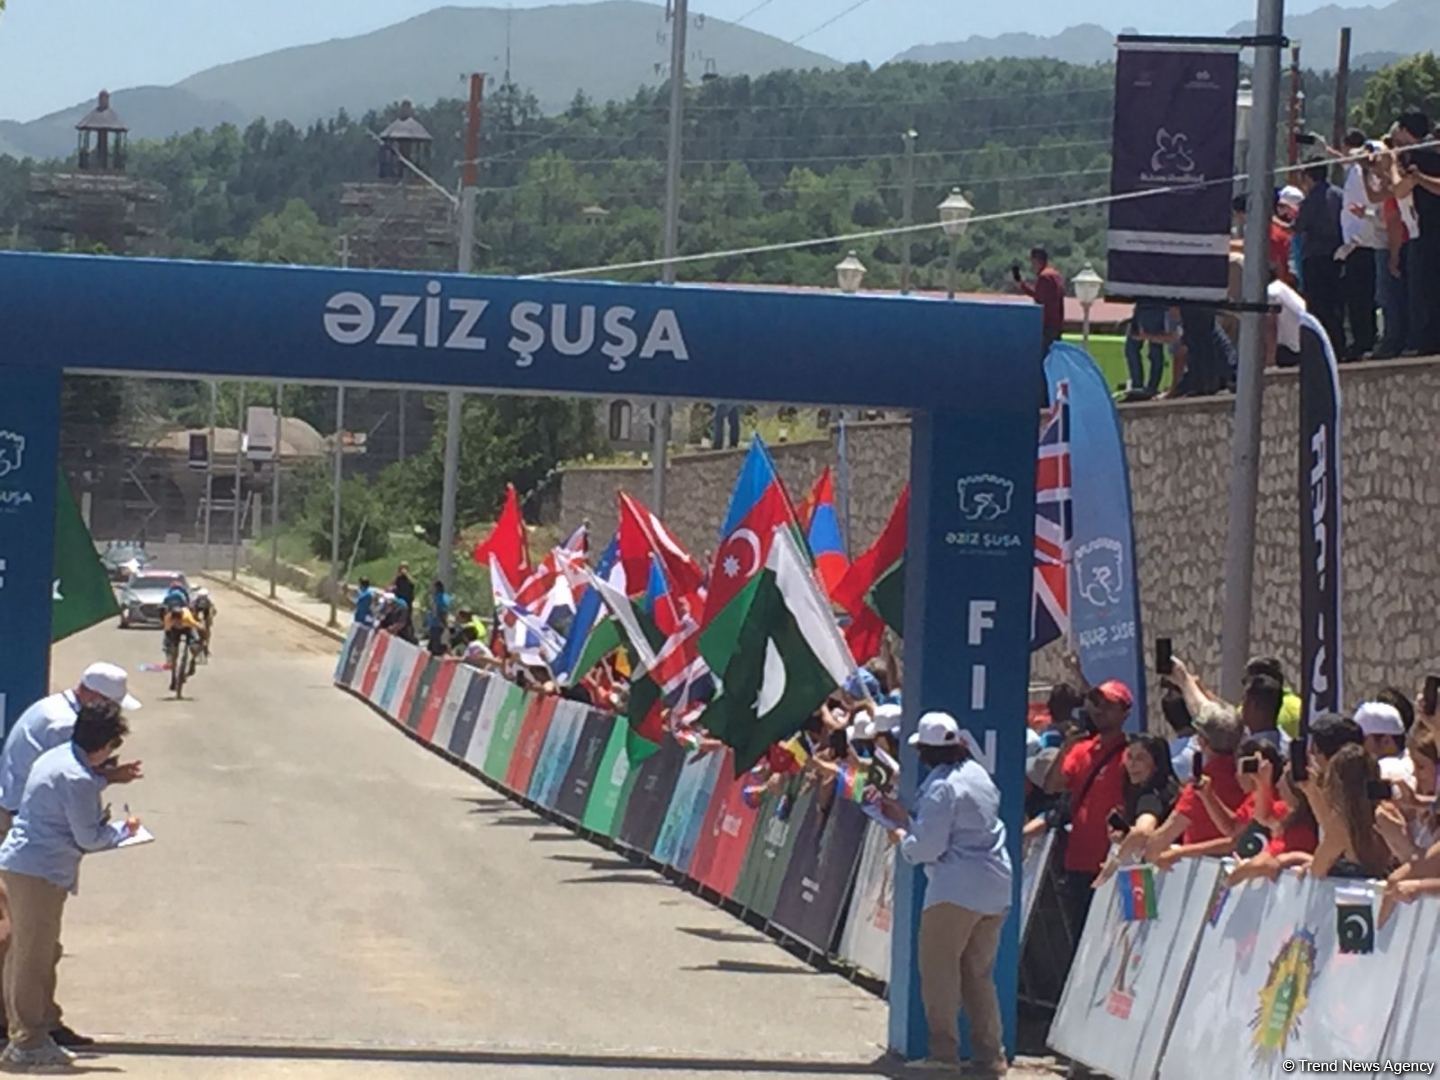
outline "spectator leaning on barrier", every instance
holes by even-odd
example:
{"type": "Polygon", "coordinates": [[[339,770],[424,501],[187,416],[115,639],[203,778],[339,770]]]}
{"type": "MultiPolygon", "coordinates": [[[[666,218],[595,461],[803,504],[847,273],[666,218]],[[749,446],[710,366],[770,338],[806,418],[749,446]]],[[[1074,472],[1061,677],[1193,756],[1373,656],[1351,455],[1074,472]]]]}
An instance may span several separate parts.
{"type": "Polygon", "coordinates": [[[355,598],[354,617],[354,623],[364,626],[373,626],[375,621],[376,593],[372,586],[370,579],[362,577],[359,581],[359,589],[355,598]]]}
{"type": "Polygon", "coordinates": [[[1165,870],[1181,857],[1227,853],[1233,843],[1216,825],[1205,808],[1200,789],[1206,786],[1224,806],[1233,811],[1243,800],[1245,793],[1238,780],[1235,752],[1241,742],[1242,728],[1234,710],[1220,702],[1206,701],[1194,718],[1201,755],[1201,773],[1182,791],[1170,816],[1147,844],[1145,858],[1165,870]]]}
{"type": "Polygon", "coordinates": [[[1133,706],[1133,697],[1128,687],[1115,679],[1088,690],[1085,708],[1094,734],[1081,730],[1071,733],[1044,786],[1051,792],[1067,792],[1069,827],[1062,866],[1064,870],[1058,881],[1070,928],[1076,942],[1089,910],[1094,879],[1104,864],[1110,844],[1108,821],[1111,812],[1123,802],[1126,773],[1123,758],[1126,742],[1124,723],[1133,706]]]}
{"type": "Polygon", "coordinates": [[[4,992],[9,1042],[0,1058],[0,1065],[28,1068],[67,1066],[74,1056],[58,1045],[50,1033],[60,1025],[54,1004],[62,916],[68,894],[78,891],[78,869],[83,854],[115,848],[139,827],[136,819],[112,825],[101,805],[101,793],[107,781],[100,770],[122,745],[127,727],[117,704],[108,701],[83,705],[76,716],[70,741],[41,754],[30,774],[16,819],[0,848],[0,871],[10,903],[12,938],[5,964],[4,992]]]}
{"type": "Polygon", "coordinates": [[[959,1059],[957,1020],[962,1007],[968,1020],[972,1051],[971,1075],[999,1078],[1007,1073],[1000,1009],[993,971],[1012,891],[1012,869],[1006,846],[1006,830],[999,817],[1000,795],[985,768],[973,759],[954,718],[943,712],[923,714],[909,742],[918,748],[921,766],[929,771],[921,783],[913,815],[889,799],[883,804],[887,816],[900,824],[891,834],[906,862],[926,868],[927,884],[918,945],[921,991],[929,1034],[928,1062],[941,1069],[955,1069],[959,1059]]]}
{"type": "Polygon", "coordinates": [[[1118,840],[1118,846],[1113,850],[1094,883],[1096,887],[1108,880],[1119,867],[1144,850],[1149,840],[1171,813],[1179,793],[1179,783],[1172,771],[1169,747],[1164,739],[1149,734],[1129,736],[1125,757],[1124,802],[1113,811],[1110,820],[1112,840],[1118,840]]]}
{"type": "Polygon", "coordinates": [[[1384,789],[1375,760],[1363,747],[1352,743],[1341,747],[1329,757],[1323,770],[1298,784],[1308,797],[1319,824],[1319,840],[1311,866],[1313,875],[1355,878],[1383,878],[1393,870],[1398,862],[1376,825],[1376,806],[1382,799],[1376,798],[1384,789]]]}

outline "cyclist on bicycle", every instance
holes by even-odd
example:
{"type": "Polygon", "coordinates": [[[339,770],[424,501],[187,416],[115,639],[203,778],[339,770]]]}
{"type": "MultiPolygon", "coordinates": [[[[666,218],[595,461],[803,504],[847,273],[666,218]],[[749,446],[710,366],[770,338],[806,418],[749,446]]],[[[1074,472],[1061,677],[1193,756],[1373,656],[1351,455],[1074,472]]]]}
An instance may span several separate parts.
{"type": "Polygon", "coordinates": [[[209,649],[209,640],[213,635],[213,624],[217,614],[217,609],[207,588],[200,587],[195,592],[190,606],[199,620],[203,623],[207,640],[205,645],[209,649]]]}
{"type": "Polygon", "coordinates": [[[172,690],[175,684],[174,668],[177,661],[182,637],[188,638],[191,648],[191,653],[186,678],[193,676],[195,671],[195,651],[200,641],[207,636],[205,628],[189,606],[189,597],[182,585],[176,580],[163,600],[164,654],[172,670],[172,690]]]}

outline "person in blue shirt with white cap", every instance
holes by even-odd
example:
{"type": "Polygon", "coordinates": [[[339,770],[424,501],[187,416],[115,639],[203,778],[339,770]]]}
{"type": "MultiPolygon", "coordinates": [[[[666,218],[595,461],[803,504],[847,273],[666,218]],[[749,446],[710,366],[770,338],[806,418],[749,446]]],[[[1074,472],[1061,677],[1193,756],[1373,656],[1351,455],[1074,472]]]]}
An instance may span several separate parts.
{"type": "Polygon", "coordinates": [[[1001,1077],[1008,1071],[998,997],[993,970],[1012,895],[1012,867],[1006,845],[1006,829],[1000,818],[1000,793],[988,773],[974,758],[955,718],[945,712],[927,712],[908,741],[918,749],[923,777],[912,814],[889,799],[884,804],[886,816],[899,824],[890,833],[905,861],[925,868],[928,883],[920,926],[918,951],[922,996],[929,1033],[929,1057],[917,1067],[954,1072],[959,1062],[958,1017],[962,1004],[970,1024],[973,1075],[1001,1077]]]}

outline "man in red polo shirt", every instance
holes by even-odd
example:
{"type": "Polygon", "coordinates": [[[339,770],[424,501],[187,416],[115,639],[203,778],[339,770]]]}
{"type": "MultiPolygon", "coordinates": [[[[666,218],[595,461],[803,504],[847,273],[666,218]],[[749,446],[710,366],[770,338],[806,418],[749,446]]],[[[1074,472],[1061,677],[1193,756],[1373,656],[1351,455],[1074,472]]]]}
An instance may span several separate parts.
{"type": "Polygon", "coordinates": [[[1109,680],[1089,690],[1084,703],[1094,734],[1081,732],[1070,738],[1046,784],[1047,791],[1068,793],[1070,821],[1060,883],[1073,943],[1077,943],[1093,894],[1092,885],[1108,854],[1110,842],[1107,820],[1112,812],[1123,805],[1125,776],[1123,754],[1126,743],[1124,723],[1134,704],[1131,690],[1120,680],[1109,680]]]}
{"type": "Polygon", "coordinates": [[[1036,276],[1033,284],[1022,279],[1017,263],[1012,272],[1017,287],[1041,306],[1044,336],[1042,357],[1047,354],[1051,345],[1060,338],[1064,328],[1065,281],[1061,273],[1049,264],[1048,253],[1043,247],[1031,248],[1030,259],[1036,276]]]}
{"type": "MultiPolygon", "coordinates": [[[[1234,840],[1221,830],[1205,807],[1196,783],[1192,781],[1182,792],[1166,822],[1157,830],[1147,845],[1146,859],[1167,870],[1178,858],[1195,855],[1224,855],[1233,850],[1234,840]]],[[[1193,721],[1203,761],[1202,772],[1213,795],[1233,813],[1243,801],[1246,794],[1238,778],[1235,752],[1244,735],[1244,728],[1233,708],[1220,702],[1207,701],[1193,721]]]]}

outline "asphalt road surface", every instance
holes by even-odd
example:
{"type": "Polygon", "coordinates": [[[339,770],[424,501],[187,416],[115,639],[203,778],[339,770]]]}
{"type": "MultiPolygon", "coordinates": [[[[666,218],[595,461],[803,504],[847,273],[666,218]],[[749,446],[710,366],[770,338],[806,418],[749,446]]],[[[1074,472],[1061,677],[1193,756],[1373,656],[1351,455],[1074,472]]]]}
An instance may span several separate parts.
{"type": "Polygon", "coordinates": [[[166,694],[167,675],[138,670],[161,660],[159,632],[98,627],[56,646],[53,682],[70,686],[87,663],[102,658],[125,665],[142,702],[123,755],[143,758],[148,778],[111,796],[117,812],[125,801],[159,837],[154,845],[88,857],[66,916],[59,996],[74,1027],[104,1038],[107,1052],[83,1059],[88,1071],[138,1077],[586,1077],[877,1076],[885,1027],[884,1003],[838,977],[816,972],[731,917],[651,874],[536,818],[402,736],[367,707],[331,687],[334,643],[226,590],[217,590],[216,655],[177,703],[166,694]]]}

